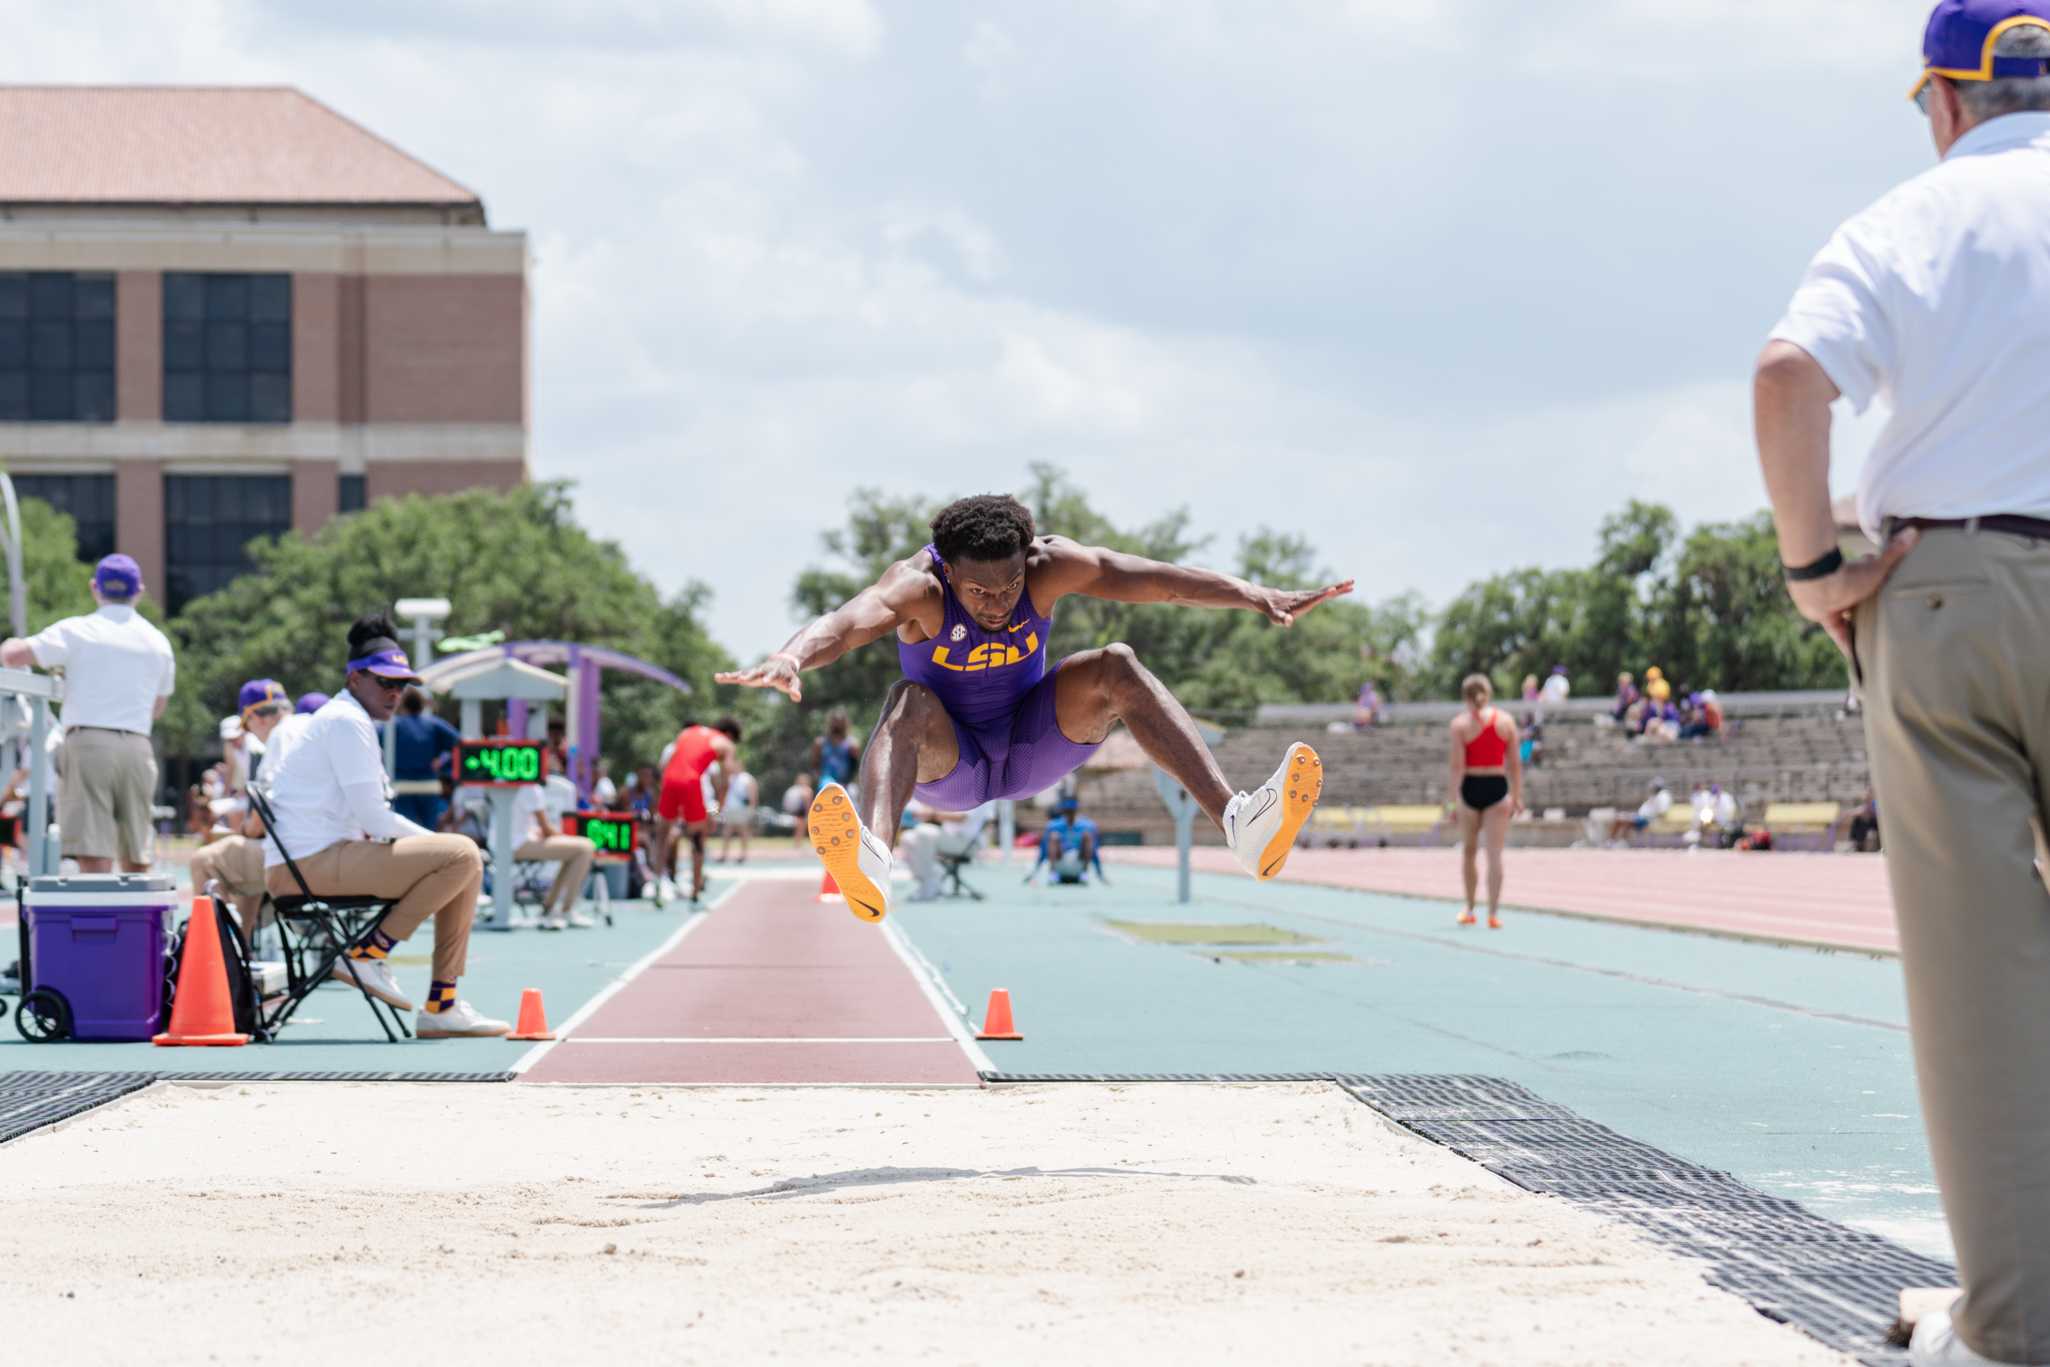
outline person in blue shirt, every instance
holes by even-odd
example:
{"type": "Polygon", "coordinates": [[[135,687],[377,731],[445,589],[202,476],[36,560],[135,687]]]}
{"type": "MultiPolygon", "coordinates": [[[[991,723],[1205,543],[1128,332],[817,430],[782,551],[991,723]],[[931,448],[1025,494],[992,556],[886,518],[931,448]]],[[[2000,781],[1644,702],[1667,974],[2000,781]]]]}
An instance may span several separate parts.
{"type": "Polygon", "coordinates": [[[1100,833],[1096,823],[1080,814],[1078,800],[1071,796],[1059,800],[1041,839],[1038,860],[1026,881],[1031,881],[1041,867],[1049,867],[1056,883],[1073,885],[1083,883],[1087,874],[1093,870],[1099,883],[1107,883],[1100,857],[1100,833]]]}
{"type": "Polygon", "coordinates": [[[407,688],[398,715],[389,724],[395,728],[393,810],[430,831],[437,830],[447,805],[440,782],[460,734],[455,727],[433,714],[430,696],[421,688],[407,688]]]}

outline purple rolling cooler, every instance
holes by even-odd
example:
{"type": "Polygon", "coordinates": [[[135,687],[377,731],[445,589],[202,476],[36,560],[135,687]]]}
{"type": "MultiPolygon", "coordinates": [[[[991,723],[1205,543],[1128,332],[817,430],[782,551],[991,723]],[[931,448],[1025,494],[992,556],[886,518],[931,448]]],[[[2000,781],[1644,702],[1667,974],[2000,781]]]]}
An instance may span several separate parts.
{"type": "Polygon", "coordinates": [[[160,1030],[165,984],[166,926],[179,899],[168,876],[106,874],[32,878],[22,901],[24,1006],[33,995],[47,1020],[53,1016],[67,1027],[55,1037],[86,1041],[147,1041],[160,1030]]]}

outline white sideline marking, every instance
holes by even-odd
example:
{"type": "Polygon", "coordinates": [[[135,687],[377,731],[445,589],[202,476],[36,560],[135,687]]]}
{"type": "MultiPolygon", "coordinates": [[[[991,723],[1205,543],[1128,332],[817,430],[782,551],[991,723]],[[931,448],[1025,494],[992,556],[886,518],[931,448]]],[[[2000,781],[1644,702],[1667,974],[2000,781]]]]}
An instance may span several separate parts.
{"type": "Polygon", "coordinates": [[[557,1039],[536,1043],[513,1064],[510,1070],[515,1076],[531,1069],[557,1045],[565,1041],[571,1032],[645,970],[675,947],[681,940],[706,921],[710,912],[730,897],[741,885],[734,883],[727,886],[702,909],[691,914],[675,932],[637,961],[589,1000],[556,1029],[557,1039]]]}
{"type": "Polygon", "coordinates": [[[999,1071],[976,1041],[965,1020],[966,1008],[945,984],[941,975],[911,943],[896,921],[886,921],[882,924],[883,936],[911,974],[978,1073],[999,1071]]]}
{"type": "Polygon", "coordinates": [[[768,1044],[823,1045],[842,1044],[943,1044],[956,1042],[951,1034],[928,1037],[585,1037],[560,1041],[580,1045],[745,1045],[768,1044]]]}

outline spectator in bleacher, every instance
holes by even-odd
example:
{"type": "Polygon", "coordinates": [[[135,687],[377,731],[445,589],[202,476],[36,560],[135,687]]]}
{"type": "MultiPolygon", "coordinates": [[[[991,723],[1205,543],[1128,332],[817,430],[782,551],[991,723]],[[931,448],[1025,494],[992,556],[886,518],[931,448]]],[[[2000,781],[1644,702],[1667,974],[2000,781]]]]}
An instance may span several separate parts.
{"type": "Polygon", "coordinates": [[[1714,802],[1714,824],[1722,834],[1724,846],[1732,845],[1741,827],[1741,813],[1739,804],[1733,793],[1722,788],[1719,784],[1712,784],[1710,789],[1714,802]]]}
{"type": "Polygon", "coordinates": [[[1612,715],[1619,724],[1628,720],[1633,709],[1640,700],[1641,695],[1635,684],[1633,675],[1628,670],[1618,674],[1615,701],[1612,715]]]}
{"type": "Polygon", "coordinates": [[[1645,672],[1644,696],[1650,701],[1657,704],[1663,704],[1670,700],[1672,693],[1671,685],[1664,676],[1660,667],[1651,665],[1645,672]]]}
{"type": "Polygon", "coordinates": [[[1570,680],[1565,665],[1559,664],[1554,666],[1541,686],[1539,703],[1536,709],[1536,719],[1541,724],[1546,718],[1548,709],[1556,709],[1565,705],[1570,697],[1570,680]]]}
{"type": "Polygon", "coordinates": [[[1611,846],[1623,846],[1632,834],[1646,830],[1672,808],[1674,799],[1663,778],[1655,778],[1651,780],[1649,795],[1633,814],[1617,816],[1612,823],[1609,838],[1611,846]]]}
{"type": "Polygon", "coordinates": [[[1527,711],[1533,711],[1539,702],[1541,694],[1539,680],[1535,674],[1526,674],[1521,685],[1521,699],[1527,711]]]}
{"type": "Polygon", "coordinates": [[[1859,852],[1878,852],[1882,848],[1879,821],[1878,805],[1874,791],[1868,787],[1860,804],[1853,810],[1849,827],[1849,837],[1859,852]]]}
{"type": "Polygon", "coordinates": [[[1479,852],[1486,849],[1488,927],[1500,929],[1499,909],[1503,878],[1503,855],[1510,821],[1524,810],[1519,731],[1513,719],[1492,703],[1492,687],[1485,675],[1475,674],[1463,681],[1462,694],[1466,707],[1450,724],[1450,760],[1447,807],[1458,819],[1462,837],[1462,870],[1466,906],[1456,923],[1474,925],[1479,881],[1479,852]]]}
{"type": "Polygon", "coordinates": [[[1384,706],[1374,680],[1368,679],[1362,683],[1357,700],[1353,723],[1355,730],[1366,730],[1380,724],[1383,720],[1384,706]]]}

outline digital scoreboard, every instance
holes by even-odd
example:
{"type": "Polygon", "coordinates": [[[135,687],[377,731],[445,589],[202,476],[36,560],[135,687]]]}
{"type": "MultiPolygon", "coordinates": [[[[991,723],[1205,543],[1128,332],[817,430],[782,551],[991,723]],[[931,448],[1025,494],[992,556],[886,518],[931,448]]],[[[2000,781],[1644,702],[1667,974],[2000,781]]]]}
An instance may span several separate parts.
{"type": "Polygon", "coordinates": [[[452,764],[456,783],[460,785],[501,787],[530,785],[542,782],[548,774],[544,744],[537,740],[488,740],[464,739],[455,747],[452,764]]]}
{"type": "Polygon", "coordinates": [[[630,861],[639,846],[640,836],[640,821],[633,813],[617,812],[572,811],[563,814],[564,834],[583,837],[591,841],[600,860],[630,861]]]}

